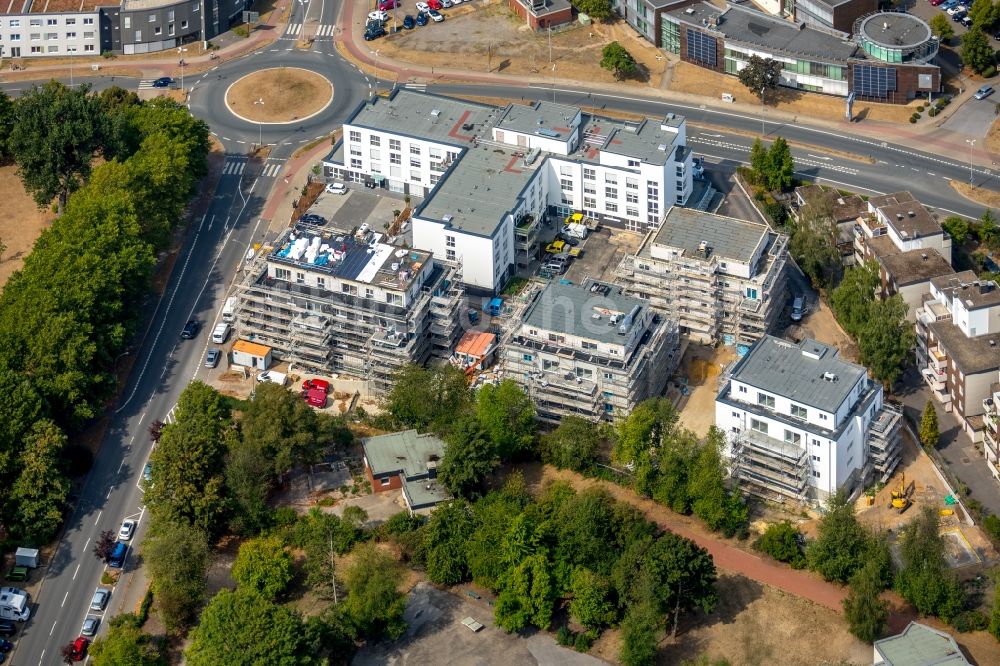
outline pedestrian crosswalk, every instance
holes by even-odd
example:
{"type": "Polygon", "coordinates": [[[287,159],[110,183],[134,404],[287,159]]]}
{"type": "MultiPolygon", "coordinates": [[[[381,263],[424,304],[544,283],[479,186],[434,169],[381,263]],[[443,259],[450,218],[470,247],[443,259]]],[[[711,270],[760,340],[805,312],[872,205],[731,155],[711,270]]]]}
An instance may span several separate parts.
{"type": "MultiPolygon", "coordinates": [[[[247,167],[247,159],[244,157],[228,157],[222,171],[223,175],[242,175],[247,167]]],[[[284,160],[266,160],[260,169],[259,176],[267,178],[276,178],[279,174],[282,168],[284,160]]]]}
{"type": "Polygon", "coordinates": [[[305,27],[301,24],[288,24],[284,33],[285,37],[308,36],[312,36],[316,38],[333,37],[337,29],[336,24],[313,26],[305,27]]]}
{"type": "Polygon", "coordinates": [[[269,162],[264,165],[261,174],[262,177],[272,178],[276,178],[281,170],[282,164],[278,162],[269,162]]]}
{"type": "Polygon", "coordinates": [[[238,175],[242,174],[246,166],[246,159],[240,159],[228,158],[223,168],[223,175],[238,175]]]}

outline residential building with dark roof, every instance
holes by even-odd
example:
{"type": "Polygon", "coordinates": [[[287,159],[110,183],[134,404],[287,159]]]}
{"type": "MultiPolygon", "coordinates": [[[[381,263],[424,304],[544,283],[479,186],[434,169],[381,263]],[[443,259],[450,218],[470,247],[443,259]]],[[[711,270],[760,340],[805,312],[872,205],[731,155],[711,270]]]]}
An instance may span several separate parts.
{"type": "Polygon", "coordinates": [[[445,442],[431,434],[419,434],[415,429],[365,438],[362,442],[366,475],[375,493],[400,489],[409,513],[427,514],[439,503],[453,498],[449,491],[437,480],[437,467],[444,454],[445,442]]]}
{"type": "Polygon", "coordinates": [[[797,186],[794,191],[795,197],[791,210],[792,215],[797,221],[804,206],[819,206],[821,210],[828,209],[830,217],[837,228],[837,247],[840,252],[842,263],[846,266],[855,265],[855,228],[857,224],[857,218],[867,210],[867,203],[857,194],[843,194],[834,189],[828,189],[816,184],[797,186]]]}
{"type": "Polygon", "coordinates": [[[716,400],[716,424],[727,436],[726,456],[730,459],[731,476],[748,492],[777,501],[821,502],[841,490],[851,497],[873,481],[887,481],[900,459],[898,435],[902,414],[884,405],[882,385],[870,378],[865,367],[841,359],[837,348],[809,339],[796,343],[766,335],[724,373],[716,400]]]}
{"type": "Polygon", "coordinates": [[[641,400],[660,395],[679,358],[677,324],[651,307],[648,301],[623,294],[620,287],[596,281],[587,281],[580,285],[550,283],[528,304],[503,348],[502,375],[521,383],[534,402],[539,420],[555,423],[564,415],[574,415],[593,420],[612,420],[627,416],[641,400]]]}
{"type": "Polygon", "coordinates": [[[984,404],[1000,369],[1000,286],[996,281],[980,280],[972,270],[930,279],[931,288],[916,316],[917,345],[916,350],[917,366],[935,398],[943,405],[945,410],[955,414],[974,441],[983,441],[983,414],[987,411],[984,404]]]}
{"type": "Polygon", "coordinates": [[[499,292],[518,266],[526,266],[537,255],[539,231],[546,219],[561,220],[578,211],[588,220],[641,232],[657,224],[668,206],[688,204],[693,190],[691,152],[686,146],[686,119],[670,113],[663,118],[629,122],[586,114],[578,107],[542,101],[496,107],[397,87],[388,97],[377,97],[360,105],[344,125],[344,137],[324,161],[325,176],[356,182],[365,181],[419,198],[412,215],[413,245],[459,267],[459,279],[475,292],[499,292]]]}
{"type": "Polygon", "coordinates": [[[647,234],[636,253],[623,258],[617,270],[617,279],[625,285],[626,292],[649,300],[653,307],[664,311],[669,318],[677,320],[681,333],[692,340],[706,343],[723,342],[727,344],[750,345],[769,331],[785,302],[786,290],[787,236],[772,231],[767,225],[701,211],[673,207],[669,209],[661,224],[647,234]]]}
{"type": "Polygon", "coordinates": [[[998,373],[997,381],[990,386],[988,395],[983,402],[984,412],[983,416],[984,426],[984,452],[988,468],[995,479],[1000,482],[1000,373],[998,373]]]}

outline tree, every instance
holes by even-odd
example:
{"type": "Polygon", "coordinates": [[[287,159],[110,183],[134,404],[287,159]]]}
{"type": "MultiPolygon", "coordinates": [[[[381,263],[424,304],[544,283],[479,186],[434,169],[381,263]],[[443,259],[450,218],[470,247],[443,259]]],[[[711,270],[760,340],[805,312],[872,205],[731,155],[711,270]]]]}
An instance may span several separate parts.
{"type": "Polygon", "coordinates": [[[543,461],[559,468],[580,471],[588,469],[594,462],[602,440],[601,430],[582,417],[570,415],[562,418],[559,424],[554,430],[540,437],[540,452],[543,461]]]}
{"type": "Polygon", "coordinates": [[[912,325],[906,318],[908,307],[899,293],[893,296],[873,302],[870,311],[871,316],[857,341],[863,362],[869,369],[874,378],[882,382],[884,386],[891,387],[902,373],[910,358],[912,350],[916,343],[916,336],[912,325]]]}
{"type": "Polygon", "coordinates": [[[101,114],[97,98],[91,95],[89,84],[69,88],[53,80],[40,87],[34,86],[15,101],[14,123],[8,138],[9,150],[18,166],[18,173],[25,187],[40,208],[48,206],[54,198],[58,197],[59,213],[63,211],[70,193],[78,189],[89,176],[94,155],[101,145],[101,114]]]}
{"type": "Polygon", "coordinates": [[[61,648],[60,653],[63,663],[68,665],[72,665],[76,661],[74,658],[74,646],[73,642],[69,642],[71,643],[66,644],[61,648]]]}
{"type": "Polygon", "coordinates": [[[929,24],[934,35],[943,43],[948,43],[954,36],[954,30],[948,18],[948,16],[942,13],[937,13],[930,19],[929,24]]]}
{"type": "Polygon", "coordinates": [[[95,557],[103,562],[107,563],[114,548],[116,541],[116,536],[113,530],[105,530],[100,533],[92,551],[95,557]]]}
{"type": "Polygon", "coordinates": [[[961,611],[965,598],[961,585],[949,571],[945,557],[945,547],[939,531],[939,518],[936,508],[926,505],[916,519],[906,526],[901,539],[900,556],[902,565],[896,577],[896,588],[902,597],[915,606],[919,612],[929,615],[937,615],[947,623],[961,611]]]}
{"type": "Polygon", "coordinates": [[[383,550],[372,544],[364,544],[355,551],[356,557],[346,572],[345,579],[348,595],[343,608],[360,635],[372,638],[384,636],[392,640],[399,638],[406,629],[403,613],[406,605],[405,596],[397,590],[400,580],[400,572],[394,559],[383,550]]]}
{"type": "Polygon", "coordinates": [[[877,290],[880,286],[877,264],[872,261],[847,270],[841,284],[831,292],[831,305],[838,321],[853,338],[858,339],[863,332],[871,315],[871,306],[877,290]]]}
{"type": "Polygon", "coordinates": [[[846,618],[849,624],[849,630],[860,640],[870,643],[880,637],[885,628],[889,613],[889,603],[881,598],[882,584],[877,562],[868,561],[851,577],[848,594],[843,603],[846,618]]]}
{"type": "Polygon", "coordinates": [[[739,70],[738,75],[740,82],[763,101],[765,95],[767,91],[776,89],[780,83],[780,74],[783,66],[781,62],[770,58],[762,58],[756,55],[751,55],[743,69],[739,70]]]}
{"type": "Polygon", "coordinates": [[[790,250],[796,262],[808,277],[815,288],[831,288],[839,274],[840,254],[836,245],[838,232],[836,223],[833,218],[832,203],[825,193],[812,198],[800,207],[798,218],[791,235],[790,250]]]}
{"type": "Polygon", "coordinates": [[[459,368],[448,364],[427,368],[413,364],[404,366],[395,376],[393,386],[385,400],[385,410],[397,425],[422,430],[429,430],[440,435],[446,434],[451,426],[460,416],[472,413],[473,403],[464,372],[459,368]]]}
{"type": "Polygon", "coordinates": [[[13,100],[4,92],[0,91],[0,164],[4,164],[8,162],[11,157],[9,149],[9,136],[15,120],[15,108],[13,100]]]}
{"type": "Polygon", "coordinates": [[[754,544],[754,548],[769,555],[779,561],[786,562],[796,569],[804,567],[806,563],[800,544],[802,536],[798,529],[787,520],[769,525],[766,531],[754,544]]]}
{"type": "Polygon", "coordinates": [[[656,639],[660,621],[660,616],[651,603],[644,603],[630,609],[621,623],[621,647],[619,655],[619,660],[622,666],[651,666],[655,663],[657,643],[656,639]]]}
{"type": "Polygon", "coordinates": [[[612,453],[612,459],[616,462],[630,467],[634,474],[634,486],[636,491],[645,494],[650,493],[656,477],[653,453],[673,436],[678,417],[675,409],[668,399],[648,399],[636,406],[628,417],[620,421],[617,425],[616,441],[612,453]]]}
{"type": "Polygon", "coordinates": [[[231,666],[257,666],[265,664],[280,664],[290,666],[310,666],[321,663],[315,655],[315,649],[306,638],[305,628],[299,615],[286,607],[275,604],[249,589],[221,590],[203,610],[199,623],[190,634],[190,644],[185,653],[186,663],[192,666],[215,666],[222,663],[231,666]]]}
{"type": "Polygon", "coordinates": [[[10,500],[17,508],[15,521],[12,526],[13,536],[21,542],[34,545],[42,545],[52,537],[62,521],[63,508],[70,489],[70,484],[64,473],[61,457],[66,444],[66,435],[50,420],[43,420],[35,423],[23,444],[24,448],[19,457],[20,472],[11,489],[10,500]]]}
{"type": "Polygon", "coordinates": [[[976,232],[980,242],[989,247],[994,247],[1000,237],[996,217],[991,209],[986,209],[979,219],[976,232]]]}
{"type": "Polygon", "coordinates": [[[614,14],[610,0],[574,0],[573,5],[577,8],[579,12],[584,13],[595,19],[602,20],[610,18],[614,14]]]}
{"type": "Polygon", "coordinates": [[[142,543],[141,552],[152,582],[152,587],[165,623],[169,629],[184,627],[192,619],[204,596],[209,552],[207,537],[204,531],[184,523],[170,523],[157,520],[152,523],[150,533],[142,543]]]}
{"type": "Polygon", "coordinates": [[[940,439],[940,435],[937,414],[931,399],[928,399],[922,414],[919,433],[919,437],[922,445],[927,449],[933,449],[937,447],[940,439]]]}
{"type": "Polygon", "coordinates": [[[748,510],[737,491],[730,491],[726,485],[724,464],[721,457],[721,452],[725,445],[725,435],[717,428],[713,426],[710,430],[706,443],[701,447],[689,473],[689,496],[693,498],[692,507],[693,513],[703,520],[710,529],[723,531],[728,537],[743,529],[748,520],[748,510]]]}
{"type": "Polygon", "coordinates": [[[224,466],[225,484],[232,503],[232,513],[229,520],[229,525],[234,532],[243,535],[257,534],[266,527],[271,519],[271,510],[267,503],[267,498],[273,484],[273,462],[267,458],[254,445],[245,443],[235,438],[229,447],[224,466]]]}
{"type": "Polygon", "coordinates": [[[107,632],[104,636],[95,639],[88,652],[91,662],[96,666],[159,666],[167,664],[151,637],[132,623],[111,623],[107,632]]]}
{"type": "Polygon", "coordinates": [[[667,531],[657,538],[645,553],[645,560],[638,578],[640,586],[649,584],[659,612],[672,614],[672,635],[676,635],[680,613],[699,609],[705,613],[712,613],[718,600],[715,586],[717,574],[713,559],[707,551],[690,540],[667,531]]]}
{"type": "Polygon", "coordinates": [[[601,67],[612,72],[617,80],[623,80],[637,71],[637,64],[633,56],[618,42],[614,41],[604,46],[600,63],[601,67]]]}
{"type": "Polygon", "coordinates": [[[993,50],[988,37],[981,28],[975,26],[962,35],[961,54],[962,61],[973,69],[976,73],[980,73],[994,63],[994,57],[993,50]]]}
{"type": "Polygon", "coordinates": [[[988,630],[993,637],[998,641],[1000,641],[1000,584],[998,584],[995,589],[994,594],[994,601],[989,621],[988,630]]]}
{"type": "Polygon", "coordinates": [[[448,436],[443,457],[438,469],[438,478],[455,496],[472,497],[478,495],[483,481],[493,470],[499,461],[495,453],[494,444],[488,438],[480,422],[473,418],[467,416],[459,422],[448,436]]]}
{"type": "Polygon", "coordinates": [[[791,187],[794,181],[794,162],[788,145],[785,139],[779,136],[772,143],[768,153],[768,169],[766,173],[766,183],[769,190],[774,191],[786,191],[791,187]]]}
{"type": "Polygon", "coordinates": [[[504,582],[495,604],[495,618],[497,624],[509,632],[519,631],[529,626],[533,626],[546,631],[551,622],[556,593],[549,571],[550,565],[543,554],[535,554],[526,558],[513,569],[504,582]]]}
{"type": "Polygon", "coordinates": [[[296,395],[282,386],[271,383],[263,383],[256,388],[254,400],[248,403],[240,420],[240,429],[244,445],[248,446],[273,463],[272,476],[281,477],[295,465],[317,462],[324,442],[321,437],[320,418],[317,412],[296,395]]]}
{"type": "Polygon", "coordinates": [[[609,585],[606,578],[598,576],[586,568],[578,568],[573,575],[571,589],[572,599],[569,605],[570,614],[579,623],[591,629],[596,629],[610,624],[614,621],[616,614],[614,607],[609,600],[609,585]]]}
{"type": "Polygon", "coordinates": [[[427,559],[426,568],[428,578],[433,582],[440,584],[455,584],[464,580],[467,574],[467,568],[465,560],[465,545],[473,529],[469,505],[460,499],[437,505],[426,526],[424,539],[427,559]]]}
{"type": "MultiPolygon", "coordinates": [[[[959,245],[963,244],[969,235],[970,227],[969,223],[963,218],[958,216],[949,216],[942,222],[942,226],[947,233],[951,236],[955,244],[959,245]]],[[[943,16],[938,13],[936,16],[943,16]]]]}
{"type": "Polygon", "coordinates": [[[754,140],[750,150],[750,167],[754,174],[758,184],[766,184],[767,174],[770,168],[770,163],[768,150],[759,137],[754,140]]]}
{"type": "Polygon", "coordinates": [[[873,548],[873,538],[857,520],[853,507],[843,492],[839,492],[829,500],[827,513],[819,522],[816,539],[811,543],[807,551],[807,557],[811,568],[821,574],[825,580],[847,583],[864,562],[866,554],[873,548]]]}
{"type": "Polygon", "coordinates": [[[508,460],[521,452],[529,450],[534,442],[534,437],[536,426],[534,404],[518,383],[510,379],[506,379],[495,385],[488,383],[480,388],[476,395],[476,414],[477,418],[494,444],[496,453],[501,460],[508,460]]]}
{"type": "Polygon", "coordinates": [[[502,580],[508,571],[507,556],[501,547],[511,531],[512,524],[521,514],[530,500],[511,488],[509,480],[504,489],[499,492],[493,492],[476,502],[472,510],[473,528],[465,544],[464,551],[465,559],[469,574],[476,582],[491,589],[499,589],[502,580]]]}
{"type": "Polygon", "coordinates": [[[268,599],[275,599],[293,579],[292,559],[278,538],[272,537],[260,537],[246,541],[241,544],[231,572],[232,577],[240,587],[250,587],[268,599]]]}
{"type": "Polygon", "coordinates": [[[300,518],[293,531],[292,545],[304,549],[306,557],[304,567],[308,586],[325,597],[337,599],[336,576],[336,556],[348,553],[360,537],[358,529],[348,522],[314,507],[307,515],[300,518]]]}
{"type": "Polygon", "coordinates": [[[996,22],[1000,16],[997,12],[1000,12],[1000,5],[998,5],[992,0],[974,0],[969,8],[968,15],[972,22],[973,26],[984,30],[996,22]]]}

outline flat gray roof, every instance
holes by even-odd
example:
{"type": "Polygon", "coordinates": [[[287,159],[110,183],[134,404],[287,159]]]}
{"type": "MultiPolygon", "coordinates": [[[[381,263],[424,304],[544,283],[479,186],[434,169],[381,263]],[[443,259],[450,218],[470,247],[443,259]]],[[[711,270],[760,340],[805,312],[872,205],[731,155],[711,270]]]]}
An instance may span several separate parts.
{"type": "Polygon", "coordinates": [[[921,18],[912,14],[897,12],[881,12],[866,17],[858,28],[860,35],[869,41],[891,49],[911,49],[923,44],[932,38],[930,26],[921,18]]]}
{"type": "Polygon", "coordinates": [[[833,412],[842,404],[857,383],[867,372],[865,367],[840,359],[837,348],[811,339],[805,339],[797,344],[768,335],[759,340],[736,366],[732,374],[732,379],[745,383],[766,392],[785,397],[795,402],[826,411],[833,412]],[[835,377],[834,381],[824,377],[835,377]]]}
{"type": "Polygon", "coordinates": [[[711,249],[710,257],[714,255],[748,264],[759,245],[766,242],[771,232],[766,225],[707,212],[673,206],[668,211],[662,223],[652,239],[653,244],[661,245],[683,249],[687,258],[697,256],[700,244],[705,241],[711,249]]]}
{"type": "Polygon", "coordinates": [[[574,118],[582,111],[577,107],[542,101],[537,101],[532,105],[516,104],[509,104],[503,111],[501,116],[496,124],[497,129],[508,130],[525,134],[533,134],[539,129],[555,132],[561,140],[567,140],[572,130],[571,125],[574,118]]]}
{"type": "Polygon", "coordinates": [[[396,134],[461,146],[470,146],[474,136],[479,135],[485,125],[492,126],[500,112],[499,108],[456,98],[440,96],[398,87],[387,97],[379,96],[365,102],[345,124],[360,126],[396,134]],[[462,129],[470,125],[470,129],[462,129]]]}
{"type": "Polygon", "coordinates": [[[948,320],[930,323],[929,326],[947,354],[965,375],[988,373],[994,376],[1000,367],[1000,333],[989,333],[973,337],[967,337],[958,326],[948,320]]]}
{"type": "Polygon", "coordinates": [[[602,150],[611,153],[636,158],[651,164],[662,165],[666,162],[679,138],[678,130],[685,117],[669,114],[661,121],[645,119],[637,126],[633,124],[623,125],[614,130],[602,150]],[[673,127],[674,131],[662,128],[673,127]]]}
{"type": "Polygon", "coordinates": [[[513,153],[525,150],[514,146],[508,147],[481,144],[471,147],[445,175],[415,212],[415,216],[430,220],[442,220],[447,216],[452,216],[449,223],[452,228],[491,238],[504,215],[515,207],[517,198],[543,161],[537,161],[530,167],[523,166],[523,159],[513,153]]]}
{"type": "Polygon", "coordinates": [[[642,309],[649,307],[648,301],[621,294],[621,287],[600,283],[589,283],[585,286],[563,284],[552,281],[529,307],[523,318],[524,325],[546,331],[577,336],[598,342],[625,344],[626,338],[619,334],[619,325],[610,324],[610,313],[627,315],[636,307],[641,308],[636,314],[636,320],[643,316],[642,309]],[[600,316],[595,320],[595,314],[600,316]]]}
{"type": "Polygon", "coordinates": [[[970,270],[966,270],[955,274],[931,279],[932,284],[939,290],[949,293],[951,297],[958,297],[965,305],[970,310],[1000,305],[1000,286],[996,281],[980,280],[976,273],[970,270]]]}
{"type": "Polygon", "coordinates": [[[433,506],[441,502],[453,499],[452,495],[442,483],[436,479],[423,479],[421,480],[408,481],[403,484],[403,490],[406,495],[412,509],[416,510],[433,506]]]}
{"type": "Polygon", "coordinates": [[[876,666],[968,666],[970,662],[965,657],[955,640],[945,632],[941,632],[912,620],[901,634],[875,641],[874,648],[883,659],[876,666]]]}
{"type": "Polygon", "coordinates": [[[433,468],[443,455],[445,443],[431,434],[419,434],[413,429],[404,431],[365,438],[362,443],[365,456],[373,475],[378,476],[386,474],[402,473],[407,479],[424,476],[428,473],[428,462],[433,468]]]}
{"type": "Polygon", "coordinates": [[[717,17],[718,26],[712,29],[723,34],[727,40],[761,47],[771,52],[802,56],[819,61],[830,62],[841,62],[853,56],[858,47],[846,37],[842,38],[828,32],[781,19],[744,6],[730,5],[723,11],[708,3],[690,6],[691,12],[686,7],[667,12],[679,20],[703,30],[709,30],[701,21],[717,17]]]}

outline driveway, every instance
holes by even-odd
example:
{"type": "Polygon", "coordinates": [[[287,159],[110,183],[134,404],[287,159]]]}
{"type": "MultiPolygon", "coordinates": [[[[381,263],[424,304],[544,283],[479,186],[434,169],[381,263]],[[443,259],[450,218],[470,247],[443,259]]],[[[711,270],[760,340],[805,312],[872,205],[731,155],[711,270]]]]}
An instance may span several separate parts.
{"type": "MultiPolygon", "coordinates": [[[[1000,100],[996,94],[981,100],[977,100],[971,97],[964,103],[943,123],[942,128],[951,131],[970,137],[977,138],[985,137],[991,125],[996,118],[996,105],[1000,100]]],[[[952,158],[960,157],[952,154],[952,158]]]]}

